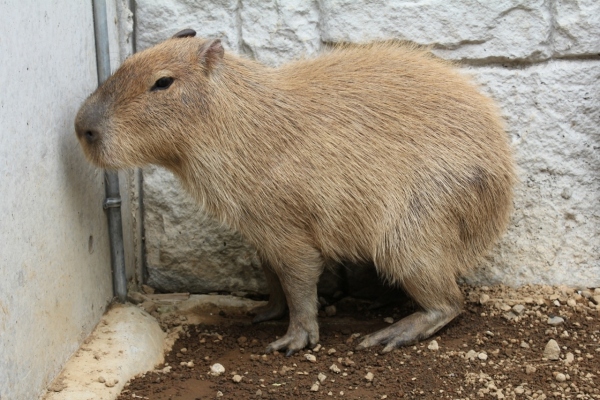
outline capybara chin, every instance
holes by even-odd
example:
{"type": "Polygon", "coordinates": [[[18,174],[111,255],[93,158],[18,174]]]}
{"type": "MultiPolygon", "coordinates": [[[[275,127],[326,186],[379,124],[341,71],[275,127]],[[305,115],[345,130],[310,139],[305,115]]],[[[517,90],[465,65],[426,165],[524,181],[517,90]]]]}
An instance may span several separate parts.
{"type": "Polygon", "coordinates": [[[267,305],[257,310],[255,322],[281,317],[289,309],[288,333],[268,346],[267,351],[286,349],[288,354],[319,342],[316,284],[326,262],[373,262],[378,273],[391,284],[399,285],[420,305],[420,310],[385,329],[365,337],[357,348],[383,344],[384,352],[429,337],[459,314],[463,299],[455,279],[477,264],[507,227],[515,178],[509,143],[493,103],[450,65],[416,46],[394,42],[340,46],[311,59],[302,59],[275,69],[225,52],[219,40],[197,39],[189,28],[168,40],[129,58],[82,106],[75,121],[76,134],[89,160],[98,166],[112,169],[157,164],[170,169],[210,215],[236,229],[258,249],[272,294],[267,305]]]}

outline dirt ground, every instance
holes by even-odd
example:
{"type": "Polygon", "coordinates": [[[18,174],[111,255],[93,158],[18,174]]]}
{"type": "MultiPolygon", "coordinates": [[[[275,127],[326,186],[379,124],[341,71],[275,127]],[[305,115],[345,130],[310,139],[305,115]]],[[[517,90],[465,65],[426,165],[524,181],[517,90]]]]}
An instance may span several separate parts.
{"type": "Polygon", "coordinates": [[[264,350],[269,343],[286,332],[287,320],[250,325],[251,316],[220,313],[212,325],[180,325],[183,321],[170,321],[168,329],[180,329],[181,333],[163,365],[130,381],[118,399],[188,400],[209,399],[302,399],[325,398],[360,399],[600,399],[600,289],[582,290],[547,287],[526,287],[516,290],[503,287],[464,288],[466,299],[464,312],[434,337],[416,345],[379,355],[380,347],[355,352],[361,335],[380,329],[414,311],[412,304],[390,304],[373,310],[371,303],[350,298],[342,299],[320,313],[320,345],[287,358],[281,353],[265,355],[264,350]],[[224,373],[211,373],[217,363],[224,367],[224,373]]]}

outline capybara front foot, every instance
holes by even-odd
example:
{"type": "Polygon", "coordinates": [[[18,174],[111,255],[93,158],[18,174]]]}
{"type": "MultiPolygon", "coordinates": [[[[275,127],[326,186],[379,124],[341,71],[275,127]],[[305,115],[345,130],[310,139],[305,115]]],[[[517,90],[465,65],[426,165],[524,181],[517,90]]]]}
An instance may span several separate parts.
{"type": "Polygon", "coordinates": [[[269,303],[266,305],[253,308],[250,312],[254,317],[251,323],[258,323],[271,320],[280,319],[285,316],[287,308],[285,301],[281,302],[277,302],[269,300],[269,303]]]}
{"type": "Polygon", "coordinates": [[[379,344],[386,345],[381,353],[387,353],[398,347],[413,344],[421,340],[428,338],[444,326],[460,313],[459,309],[448,311],[435,310],[429,311],[419,311],[412,314],[395,323],[390,326],[365,337],[356,349],[361,350],[379,344]]]}
{"type": "Polygon", "coordinates": [[[270,353],[284,349],[287,349],[286,356],[288,357],[308,346],[313,347],[318,343],[319,338],[318,327],[315,322],[314,328],[305,329],[305,328],[298,326],[294,327],[290,326],[287,333],[281,338],[269,344],[266,349],[266,353],[270,353]]]}

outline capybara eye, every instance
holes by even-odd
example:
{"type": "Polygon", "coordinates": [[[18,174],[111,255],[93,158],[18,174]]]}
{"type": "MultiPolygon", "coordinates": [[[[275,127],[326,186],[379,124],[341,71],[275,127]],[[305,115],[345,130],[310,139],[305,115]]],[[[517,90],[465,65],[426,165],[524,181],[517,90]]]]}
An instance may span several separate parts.
{"type": "Polygon", "coordinates": [[[151,91],[168,89],[167,88],[173,83],[174,79],[171,77],[163,77],[159,79],[158,79],[155,83],[151,89],[151,91]]]}

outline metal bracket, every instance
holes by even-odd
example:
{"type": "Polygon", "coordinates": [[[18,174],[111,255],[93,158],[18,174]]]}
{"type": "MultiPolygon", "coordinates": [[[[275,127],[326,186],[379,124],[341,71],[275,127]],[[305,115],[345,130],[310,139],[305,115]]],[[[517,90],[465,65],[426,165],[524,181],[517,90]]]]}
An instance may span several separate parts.
{"type": "Polygon", "coordinates": [[[119,208],[121,205],[121,198],[119,197],[115,197],[117,198],[106,198],[103,203],[103,209],[114,208],[119,208]]]}

